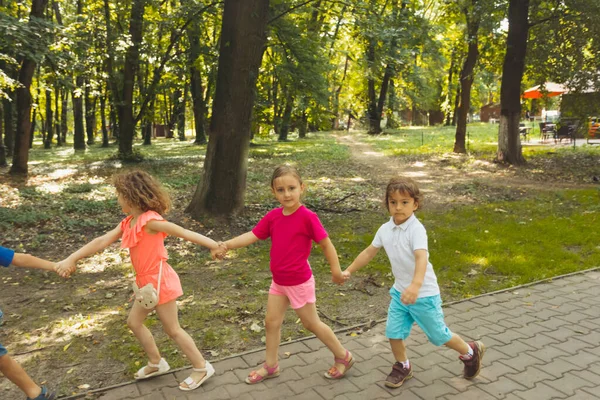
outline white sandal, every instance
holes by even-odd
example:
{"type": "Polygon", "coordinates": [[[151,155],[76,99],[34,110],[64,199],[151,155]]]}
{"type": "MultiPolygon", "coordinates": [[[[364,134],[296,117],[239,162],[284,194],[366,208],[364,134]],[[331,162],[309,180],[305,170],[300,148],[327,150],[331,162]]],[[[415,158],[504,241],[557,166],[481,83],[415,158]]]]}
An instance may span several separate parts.
{"type": "Polygon", "coordinates": [[[214,375],[215,371],[214,367],[206,360],[205,368],[193,368],[193,372],[206,372],[206,374],[199,382],[195,382],[191,376],[187,377],[182,383],[186,383],[187,387],[182,387],[180,384],[179,389],[183,391],[190,391],[195,389],[199,387],[209,378],[214,375]]]}
{"type": "Polygon", "coordinates": [[[154,376],[162,374],[170,370],[170,366],[164,358],[161,358],[158,364],[154,364],[150,362],[148,362],[147,366],[152,368],[156,368],[159,370],[146,374],[145,371],[146,366],[142,367],[134,376],[136,380],[140,380],[147,379],[154,376]]]}

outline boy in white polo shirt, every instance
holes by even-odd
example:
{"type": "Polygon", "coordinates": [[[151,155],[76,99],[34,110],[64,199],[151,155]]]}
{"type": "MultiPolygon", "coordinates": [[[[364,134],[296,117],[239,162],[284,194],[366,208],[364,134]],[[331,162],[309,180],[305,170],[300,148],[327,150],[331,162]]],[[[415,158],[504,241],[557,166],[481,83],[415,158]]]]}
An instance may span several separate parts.
{"type": "Polygon", "coordinates": [[[422,198],[416,182],[406,177],[391,178],[386,190],[385,203],[391,216],[390,221],[380,227],[371,245],[361,252],[343,273],[347,279],[356,271],[369,263],[383,246],[389,258],[396,281],[390,290],[391,302],[388,311],[386,331],[396,361],[384,384],[389,387],[399,387],[408,379],[412,377],[412,368],[407,356],[404,342],[410,333],[413,323],[417,323],[425,333],[431,343],[437,346],[444,345],[457,351],[460,359],[464,364],[463,376],[467,379],[474,379],[479,373],[485,349],[483,343],[478,341],[466,343],[460,336],[451,332],[445,324],[439,287],[435,273],[429,259],[427,234],[423,225],[413,214],[418,208],[422,198]]]}

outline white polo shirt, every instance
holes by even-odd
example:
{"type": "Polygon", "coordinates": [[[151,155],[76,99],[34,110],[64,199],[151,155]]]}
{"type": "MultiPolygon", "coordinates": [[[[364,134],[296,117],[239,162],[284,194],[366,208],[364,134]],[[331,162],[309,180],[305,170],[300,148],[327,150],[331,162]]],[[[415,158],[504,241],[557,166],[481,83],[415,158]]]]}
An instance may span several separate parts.
{"type": "Polygon", "coordinates": [[[436,276],[434,272],[433,267],[429,261],[428,243],[427,234],[425,228],[413,213],[409,219],[400,225],[396,225],[392,216],[389,222],[382,225],[377,232],[371,246],[378,248],[383,247],[389,257],[395,279],[394,288],[401,293],[410,285],[414,277],[415,271],[415,260],[414,251],[422,249],[427,250],[427,267],[423,283],[420,289],[418,297],[426,297],[440,294],[436,276]]]}

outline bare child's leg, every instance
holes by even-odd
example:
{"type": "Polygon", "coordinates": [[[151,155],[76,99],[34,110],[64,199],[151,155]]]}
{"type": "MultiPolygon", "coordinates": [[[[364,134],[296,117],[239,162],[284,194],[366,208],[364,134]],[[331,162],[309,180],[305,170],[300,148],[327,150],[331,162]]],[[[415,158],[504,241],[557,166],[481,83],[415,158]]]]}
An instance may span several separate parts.
{"type": "Polygon", "coordinates": [[[461,355],[463,355],[469,353],[469,346],[461,337],[456,334],[453,333],[452,337],[449,341],[444,344],[447,347],[452,349],[456,351],[461,355]]]}
{"type": "MultiPolygon", "coordinates": [[[[289,305],[289,299],[285,296],[269,294],[268,297],[267,308],[265,320],[266,340],[266,358],[265,362],[268,367],[275,367],[278,363],[278,352],[281,336],[281,328],[286,311],[289,305]]],[[[268,375],[268,371],[262,366],[255,372],[262,377],[268,375]]]]}
{"type": "Polygon", "coordinates": [[[23,391],[28,398],[35,398],[41,394],[41,389],[29,376],[19,363],[14,360],[8,355],[0,356],[0,372],[23,391]]]}
{"type": "MultiPolygon", "coordinates": [[[[178,318],[178,308],[175,300],[169,302],[156,307],[157,313],[162,323],[164,331],[172,339],[173,339],[192,364],[193,368],[202,369],[206,367],[206,361],[199,350],[196,344],[189,334],[180,326],[178,318]]],[[[200,382],[208,372],[203,372],[193,371],[190,376],[196,382],[200,382]]],[[[187,383],[182,383],[182,387],[188,387],[187,383]]]]}
{"type": "MultiPolygon", "coordinates": [[[[300,318],[305,328],[315,334],[315,335],[320,341],[324,343],[333,354],[336,359],[346,360],[347,355],[346,350],[330,327],[321,321],[317,312],[315,303],[308,303],[295,311],[300,318]]],[[[333,366],[343,375],[346,371],[347,367],[343,364],[337,362],[333,366]]]]}
{"type": "MultiPolygon", "coordinates": [[[[130,312],[127,320],[127,324],[143,348],[148,357],[149,361],[153,364],[157,364],[161,361],[161,356],[151,333],[143,323],[147,316],[152,311],[142,307],[139,303],[134,301],[133,306],[130,312]]],[[[144,371],[146,375],[157,371],[157,368],[146,366],[144,371]]]]}
{"type": "Polygon", "coordinates": [[[399,362],[406,362],[408,359],[406,351],[406,348],[404,344],[404,340],[398,339],[389,339],[390,344],[392,352],[396,361],[399,362]]]}

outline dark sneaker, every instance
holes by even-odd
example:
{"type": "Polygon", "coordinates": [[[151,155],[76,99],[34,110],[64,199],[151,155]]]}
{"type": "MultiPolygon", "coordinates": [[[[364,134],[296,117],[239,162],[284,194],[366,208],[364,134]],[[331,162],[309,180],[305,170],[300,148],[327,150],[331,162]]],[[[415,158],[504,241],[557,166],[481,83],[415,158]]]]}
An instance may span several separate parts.
{"type": "Polygon", "coordinates": [[[412,368],[409,364],[409,368],[405,368],[403,364],[399,362],[397,362],[393,365],[391,373],[387,377],[385,382],[385,386],[395,388],[402,386],[402,384],[413,376],[412,372],[412,368]]]}
{"type": "Polygon", "coordinates": [[[41,394],[36,397],[33,399],[27,398],[27,400],[54,400],[56,396],[54,392],[49,391],[46,386],[42,386],[41,389],[41,394]]]}
{"type": "Polygon", "coordinates": [[[479,374],[481,366],[481,362],[485,352],[485,348],[484,344],[480,341],[466,343],[473,349],[473,356],[469,359],[465,360],[460,355],[459,358],[464,364],[463,375],[465,379],[473,379],[479,374]]]}

